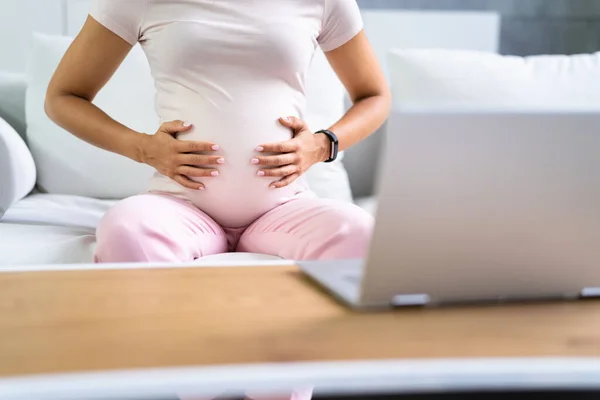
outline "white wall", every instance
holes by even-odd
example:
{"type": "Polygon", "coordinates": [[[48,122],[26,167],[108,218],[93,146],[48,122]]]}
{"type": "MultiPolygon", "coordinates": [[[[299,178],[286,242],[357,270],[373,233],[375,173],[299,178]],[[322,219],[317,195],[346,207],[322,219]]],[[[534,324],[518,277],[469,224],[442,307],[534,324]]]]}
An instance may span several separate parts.
{"type": "MultiPolygon", "coordinates": [[[[497,51],[500,31],[500,18],[496,13],[456,12],[434,12],[374,10],[364,10],[363,15],[366,30],[385,70],[388,50],[393,47],[412,47],[421,48],[430,47],[450,49],[459,48],[487,51],[497,51]]],[[[24,72],[31,33],[35,31],[51,34],[64,34],[72,36],[76,35],[85,20],[91,4],[91,0],[0,0],[0,70],[7,70],[13,72],[24,72]]]]}
{"type": "Polygon", "coordinates": [[[50,34],[75,36],[83,24],[90,8],[91,0],[0,0],[0,71],[19,72],[25,72],[28,51],[30,44],[30,39],[33,32],[38,32],[50,34]]]}
{"type": "Polygon", "coordinates": [[[387,76],[387,55],[390,49],[397,48],[411,48],[418,49],[429,48],[449,50],[462,49],[489,52],[497,52],[499,48],[500,28],[500,17],[497,13],[489,12],[455,12],[415,11],[365,10],[362,13],[366,32],[387,76]]]}
{"type": "MultiPolygon", "coordinates": [[[[88,14],[91,7],[92,0],[66,0],[67,4],[66,23],[66,34],[71,36],[75,36],[79,31],[83,25],[86,19],[88,14]]],[[[116,0],[119,1],[127,1],[125,0],[116,0]]]]}
{"type": "Polygon", "coordinates": [[[62,15],[61,0],[0,0],[0,70],[5,70],[13,72],[24,72],[26,63],[27,49],[30,43],[31,33],[35,31],[52,34],[60,34],[62,30],[62,15]]]}

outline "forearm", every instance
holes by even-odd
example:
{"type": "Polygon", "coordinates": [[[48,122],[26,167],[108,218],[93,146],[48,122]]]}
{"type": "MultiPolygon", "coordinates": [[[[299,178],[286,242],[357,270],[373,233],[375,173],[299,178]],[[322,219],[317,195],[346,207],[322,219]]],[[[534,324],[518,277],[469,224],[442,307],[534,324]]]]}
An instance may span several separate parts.
{"type": "Polygon", "coordinates": [[[373,133],[382,126],[389,114],[391,103],[389,94],[382,94],[367,97],[354,102],[354,104],[342,118],[329,129],[337,135],[339,140],[339,150],[343,151],[353,146],[373,133]]]}
{"type": "Polygon", "coordinates": [[[77,137],[95,146],[111,152],[119,154],[138,162],[142,162],[142,143],[146,135],[130,129],[114,120],[88,100],[74,95],[53,95],[46,98],[45,108],[48,115],[54,122],[77,137]]]}

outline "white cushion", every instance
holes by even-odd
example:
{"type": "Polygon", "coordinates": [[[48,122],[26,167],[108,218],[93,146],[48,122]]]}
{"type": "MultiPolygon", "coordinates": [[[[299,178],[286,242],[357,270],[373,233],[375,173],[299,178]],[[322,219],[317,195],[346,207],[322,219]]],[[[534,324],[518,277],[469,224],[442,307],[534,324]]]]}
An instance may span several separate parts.
{"type": "Polygon", "coordinates": [[[388,58],[395,108],[411,107],[452,108],[459,108],[546,109],[567,109],[582,110],[600,107],[600,53],[587,55],[563,56],[535,56],[527,57],[505,56],[489,53],[466,51],[422,50],[395,50],[390,53],[388,58]]]}
{"type": "MultiPolygon", "coordinates": [[[[100,219],[116,202],[111,200],[101,200],[77,196],[44,194],[34,194],[18,202],[8,211],[0,224],[0,266],[48,265],[55,264],[85,264],[92,263],[96,242],[95,232],[100,219]]],[[[268,262],[281,260],[279,257],[248,253],[229,253],[203,257],[192,264],[202,266],[260,266],[268,262]]]]}
{"type": "Polygon", "coordinates": [[[22,138],[19,135],[7,122],[0,118],[0,219],[10,206],[27,195],[32,190],[35,185],[36,179],[36,170],[33,158],[22,138]]]}
{"type": "Polygon", "coordinates": [[[95,232],[97,226],[102,216],[118,201],[110,200],[105,200],[69,195],[43,194],[33,194],[16,203],[6,213],[2,221],[6,222],[24,224],[51,225],[86,229],[95,232]]]}
{"type": "Polygon", "coordinates": [[[370,197],[366,197],[358,198],[355,202],[355,204],[359,207],[363,209],[373,216],[375,217],[376,215],[377,208],[378,204],[378,200],[376,196],[368,196],[370,197]]]}
{"type": "MultiPolygon", "coordinates": [[[[91,263],[96,245],[95,229],[103,214],[116,202],[107,200],[100,200],[66,195],[34,194],[16,203],[6,214],[0,223],[0,266],[48,265],[57,264],[82,264],[91,263]]],[[[261,266],[280,259],[274,256],[246,253],[230,253],[206,257],[198,260],[193,264],[203,266],[261,266]]],[[[366,210],[373,213],[376,205],[374,198],[357,201],[366,210]]]]}
{"type": "Polygon", "coordinates": [[[352,202],[353,198],[348,175],[346,170],[340,159],[331,163],[322,163],[314,165],[306,174],[310,188],[321,198],[325,198],[347,202],[352,202]]]}
{"type": "MultiPolygon", "coordinates": [[[[330,125],[338,120],[343,114],[345,110],[344,97],[346,92],[341,82],[331,67],[323,51],[317,48],[310,68],[307,75],[306,90],[307,102],[306,106],[307,118],[307,122],[311,123],[310,118],[316,119],[311,122],[324,123],[330,125]]],[[[316,129],[324,129],[329,126],[315,126],[316,129]]]]}
{"type": "MultiPolygon", "coordinates": [[[[92,263],[96,242],[95,232],[100,219],[116,202],[112,200],[102,200],[68,195],[34,194],[18,202],[8,211],[0,224],[0,266],[6,265],[17,266],[27,265],[92,263]]],[[[277,261],[280,257],[248,253],[228,253],[205,257],[193,263],[194,265],[209,266],[263,265],[267,261],[277,261]]]]}
{"type": "MultiPolygon", "coordinates": [[[[42,35],[37,34],[34,38],[32,52],[28,66],[28,87],[26,103],[26,111],[28,129],[27,133],[29,145],[37,165],[39,186],[48,193],[67,194],[101,198],[122,198],[134,195],[144,190],[153,172],[150,167],[136,163],[126,158],[94,147],[68,133],[53,123],[44,113],[44,101],[47,87],[53,73],[72,40],[68,38],[42,35]]],[[[113,78],[98,95],[95,104],[116,119],[139,131],[153,133],[158,125],[158,119],[154,111],[153,101],[154,89],[148,64],[140,48],[136,47],[126,59],[113,78]]]]}
{"type": "MultiPolygon", "coordinates": [[[[33,194],[18,202],[8,211],[0,224],[0,262],[0,266],[49,265],[60,264],[83,264],[92,263],[96,243],[95,230],[100,220],[106,211],[116,203],[111,200],[103,200],[67,195],[33,194]]],[[[267,263],[281,260],[279,257],[252,253],[226,253],[202,258],[192,264],[202,266],[263,266],[267,263]]]]}
{"type": "MultiPolygon", "coordinates": [[[[38,185],[49,193],[78,195],[98,198],[119,199],[143,192],[153,171],[150,167],[138,164],[123,157],[96,148],[71,135],[50,121],[43,108],[46,89],[53,73],[72,40],[72,38],[41,35],[36,35],[28,70],[27,117],[29,146],[38,166],[38,185]]],[[[154,85],[147,60],[140,46],[136,46],[114,76],[97,97],[94,103],[116,120],[136,130],[149,133],[155,132],[158,126],[158,119],[154,109],[154,85]]],[[[307,119],[313,130],[325,128],[340,118],[343,112],[343,87],[329,66],[321,51],[315,58],[309,74],[307,119]]],[[[322,197],[351,201],[349,180],[341,161],[317,166],[308,175],[310,186],[322,197]]]]}
{"type": "MultiPolygon", "coordinates": [[[[19,224],[2,222],[0,226],[0,269],[4,267],[65,265],[72,264],[92,264],[96,241],[93,230],[68,226],[19,224]]],[[[257,254],[243,253],[229,253],[205,257],[196,261],[193,265],[210,267],[243,266],[263,266],[268,263],[286,265],[290,263],[277,257],[257,254]]]]}
{"type": "Polygon", "coordinates": [[[577,111],[596,110],[600,108],[600,53],[569,56],[557,55],[548,55],[524,57],[504,56],[493,53],[470,51],[446,50],[392,50],[388,56],[388,65],[390,72],[392,94],[395,109],[457,109],[478,110],[484,109],[523,110],[570,110],[577,111]]]}
{"type": "Polygon", "coordinates": [[[95,237],[93,231],[78,228],[59,226],[47,226],[23,224],[16,224],[0,222],[0,267],[11,267],[29,265],[74,264],[88,263],[92,261],[92,256],[95,246],[95,237]]]}
{"type": "MultiPolygon", "coordinates": [[[[330,66],[326,57],[319,47],[317,49],[308,73],[306,89],[307,97],[306,122],[312,131],[329,128],[344,114],[345,108],[344,103],[345,89],[337,76],[330,66]]],[[[310,188],[320,197],[333,199],[352,203],[352,194],[348,174],[342,162],[345,153],[340,152],[337,160],[332,163],[322,163],[314,165],[306,174],[310,188]]]]}

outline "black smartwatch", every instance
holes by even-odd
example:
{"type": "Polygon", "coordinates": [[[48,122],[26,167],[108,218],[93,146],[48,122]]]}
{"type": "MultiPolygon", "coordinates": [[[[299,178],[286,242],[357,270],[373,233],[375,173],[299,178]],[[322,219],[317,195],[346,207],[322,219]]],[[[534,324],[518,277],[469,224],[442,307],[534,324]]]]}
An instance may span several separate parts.
{"type": "Polygon", "coordinates": [[[338,156],[339,142],[337,137],[332,131],[328,130],[321,130],[314,133],[317,134],[322,134],[326,135],[329,139],[331,143],[331,149],[330,156],[328,160],[324,161],[326,163],[330,163],[337,159],[338,156]]]}

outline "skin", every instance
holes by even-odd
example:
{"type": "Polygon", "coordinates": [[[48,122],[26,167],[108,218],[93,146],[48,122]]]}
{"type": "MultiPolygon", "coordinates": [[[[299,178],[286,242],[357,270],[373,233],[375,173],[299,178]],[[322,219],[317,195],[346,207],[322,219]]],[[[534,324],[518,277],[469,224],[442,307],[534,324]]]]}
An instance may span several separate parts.
{"type": "MultiPolygon", "coordinates": [[[[189,130],[193,127],[183,121],[171,121],[162,125],[153,136],[135,131],[114,120],[91,102],[116,71],[131,49],[131,45],[90,17],[61,61],[48,87],[45,104],[46,113],[56,123],[79,138],[95,146],[124,156],[138,162],[150,165],[162,174],[191,189],[204,190],[204,185],[189,178],[215,179],[218,175],[218,165],[226,162],[223,158],[206,154],[219,149],[218,144],[212,143],[177,140],[175,134],[189,130]],[[203,151],[205,155],[195,154],[203,151]]],[[[389,114],[391,102],[390,92],[380,66],[365,33],[361,32],[346,44],[326,54],[327,59],[347,90],[354,105],[339,121],[329,128],[338,135],[340,151],[347,149],[365,138],[381,126],[389,114]]],[[[311,132],[304,121],[294,117],[282,116],[279,122],[293,131],[293,138],[285,142],[257,144],[257,156],[248,161],[258,167],[258,175],[273,180],[271,188],[280,188],[289,185],[315,164],[327,160],[331,151],[331,143],[325,135],[311,132]],[[261,152],[278,153],[275,155],[260,155],[261,152]]]]}

